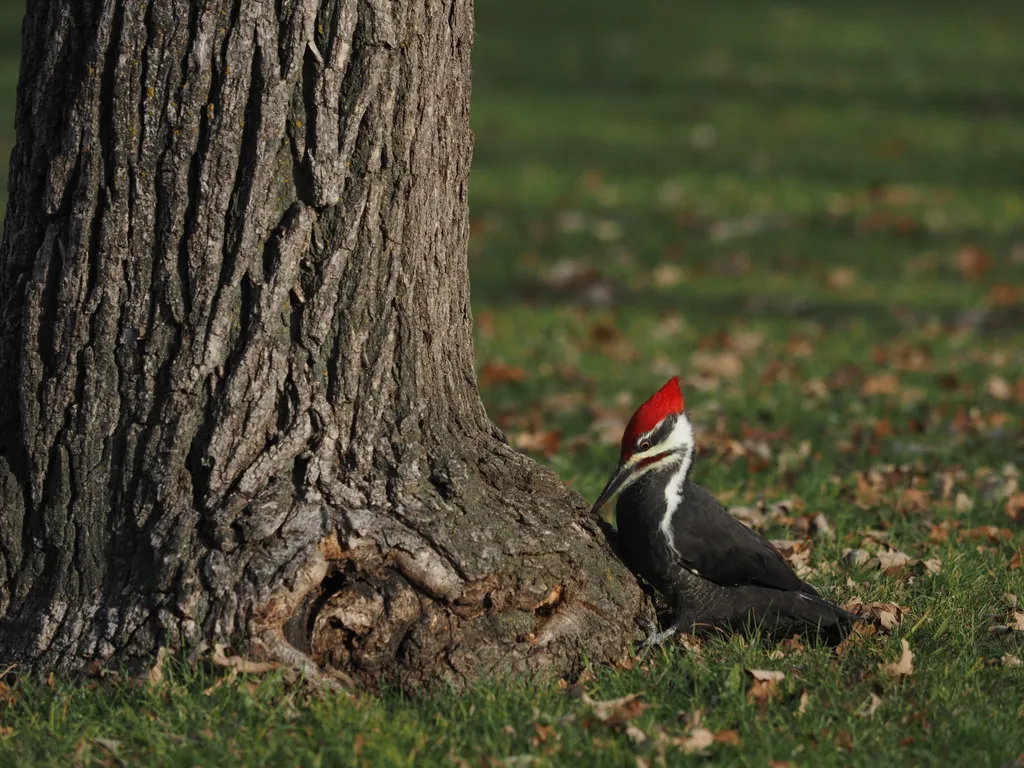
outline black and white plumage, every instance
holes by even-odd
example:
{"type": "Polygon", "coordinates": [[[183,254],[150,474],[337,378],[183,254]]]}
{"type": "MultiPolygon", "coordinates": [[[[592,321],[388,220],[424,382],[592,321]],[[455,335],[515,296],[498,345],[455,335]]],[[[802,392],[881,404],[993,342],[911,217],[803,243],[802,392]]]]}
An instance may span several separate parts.
{"type": "Polygon", "coordinates": [[[693,428],[684,412],[677,379],[672,380],[634,414],[623,438],[622,462],[594,507],[595,512],[618,490],[616,549],[627,566],[656,589],[670,605],[674,619],[665,632],[651,634],[644,646],[664,641],[677,631],[698,632],[755,628],[778,638],[798,633],[833,644],[843,638],[856,617],[821,597],[813,587],[799,578],[772,543],[734,518],[709,492],[689,480],[695,451],[693,428]]]}

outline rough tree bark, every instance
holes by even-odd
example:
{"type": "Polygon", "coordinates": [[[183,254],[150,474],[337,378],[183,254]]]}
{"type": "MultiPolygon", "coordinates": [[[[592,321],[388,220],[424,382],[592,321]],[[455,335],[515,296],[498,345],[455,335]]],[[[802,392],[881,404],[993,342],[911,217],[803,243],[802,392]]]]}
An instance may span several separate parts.
{"type": "Polygon", "coordinates": [[[96,659],[143,660],[160,647],[183,648],[210,641],[371,683],[383,678],[413,690],[444,678],[460,686],[477,674],[539,670],[570,673],[585,653],[597,660],[619,657],[633,635],[633,616],[649,611],[633,579],[613,557],[578,496],[564,489],[553,474],[512,451],[484,413],[475,384],[467,267],[471,5],[470,0],[34,0],[28,3],[0,281],[0,660],[70,671],[96,659]]]}

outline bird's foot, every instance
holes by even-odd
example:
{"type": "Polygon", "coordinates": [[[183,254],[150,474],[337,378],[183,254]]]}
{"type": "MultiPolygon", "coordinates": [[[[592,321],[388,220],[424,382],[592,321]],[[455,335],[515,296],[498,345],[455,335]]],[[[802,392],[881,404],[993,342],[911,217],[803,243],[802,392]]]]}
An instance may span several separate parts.
{"type": "Polygon", "coordinates": [[[644,617],[640,617],[636,619],[637,623],[646,636],[639,646],[638,652],[643,652],[649,649],[660,645],[677,634],[677,628],[672,626],[663,631],[658,631],[656,623],[644,617]]]}

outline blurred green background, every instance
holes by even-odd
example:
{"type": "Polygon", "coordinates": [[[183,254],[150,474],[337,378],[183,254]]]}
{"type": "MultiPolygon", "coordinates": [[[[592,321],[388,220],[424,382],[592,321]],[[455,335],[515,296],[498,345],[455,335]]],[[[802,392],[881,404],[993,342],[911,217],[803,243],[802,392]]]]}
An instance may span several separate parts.
{"type": "Polygon", "coordinates": [[[6,206],[7,194],[8,160],[14,141],[14,111],[20,52],[20,29],[25,3],[14,0],[0,0],[0,201],[6,206]]]}
{"type": "MultiPolygon", "coordinates": [[[[698,711],[720,739],[708,748],[722,764],[829,765],[1024,765],[1024,631],[1013,631],[1012,601],[1024,597],[1022,554],[1024,432],[1024,16],[1018,3],[878,2],[478,0],[472,119],[477,139],[470,189],[472,228],[470,260],[481,392],[490,413],[517,447],[532,454],[592,500],[614,464],[621,428],[634,407],[669,376],[680,373],[700,444],[696,478],[732,507],[762,506],[768,536],[798,541],[802,574],[838,601],[865,600],[902,606],[903,624],[831,657],[828,652],[715,641],[695,653],[674,646],[638,665],[601,671],[587,688],[600,699],[639,691],[650,706],[632,721],[637,731],[595,722],[585,705],[555,685],[485,683],[472,693],[412,703],[395,694],[352,702],[306,696],[273,675],[258,685],[180,667],[155,691],[124,685],[26,685],[0,717],[0,765],[147,759],[173,765],[354,763],[647,765],[683,759],[698,711]],[[784,670],[786,681],[765,701],[752,694],[744,668],[784,670]],[[900,639],[914,649],[914,673],[894,680],[883,666],[900,657],[900,639]]],[[[20,3],[0,6],[0,154],[11,150],[20,3]]]]}

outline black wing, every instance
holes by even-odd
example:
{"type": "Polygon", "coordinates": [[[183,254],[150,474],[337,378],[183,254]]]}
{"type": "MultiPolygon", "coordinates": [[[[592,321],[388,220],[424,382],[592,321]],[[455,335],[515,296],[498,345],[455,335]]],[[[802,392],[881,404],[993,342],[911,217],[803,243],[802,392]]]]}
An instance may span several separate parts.
{"type": "Polygon", "coordinates": [[[674,544],[682,564],[702,577],[721,586],[754,585],[782,590],[803,591],[816,594],[812,588],[799,579],[777,549],[764,538],[735,519],[709,492],[697,485],[689,482],[685,484],[683,504],[673,517],[674,544]]]}

